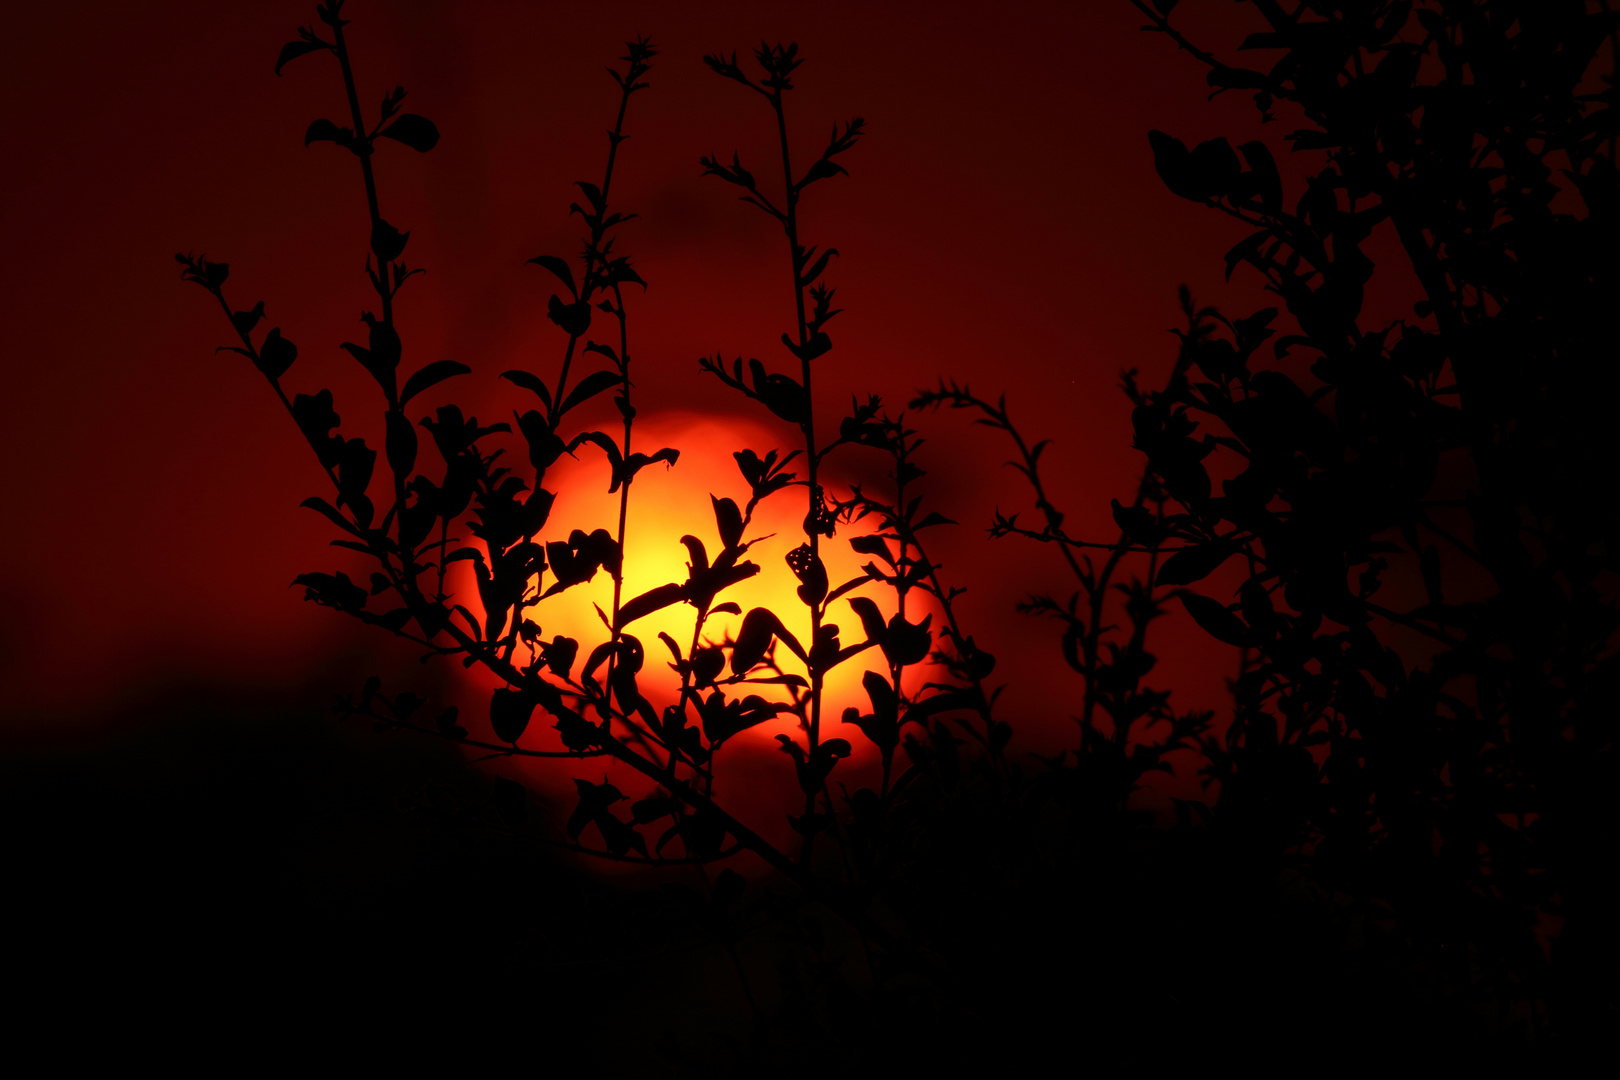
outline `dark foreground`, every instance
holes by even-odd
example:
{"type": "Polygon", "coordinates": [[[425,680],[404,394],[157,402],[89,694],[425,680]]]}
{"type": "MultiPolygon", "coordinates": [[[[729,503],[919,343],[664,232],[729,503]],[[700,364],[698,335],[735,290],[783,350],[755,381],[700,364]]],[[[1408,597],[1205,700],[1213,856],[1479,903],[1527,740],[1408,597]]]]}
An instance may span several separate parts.
{"type": "MultiPolygon", "coordinates": [[[[22,1043],[47,1046],[64,1061],[98,1058],[235,1065],[286,1058],[566,1067],[568,1075],[706,1076],[769,1070],[777,1075],[1056,1064],[1063,1072],[1098,1065],[1138,1068],[1288,1065],[1503,1064],[1549,1056],[1496,1011],[1439,997],[1424,972],[1370,927],[1349,926],[1299,888],[1249,886],[1195,835],[1140,830],[1132,839],[1079,837],[1013,888],[990,878],[970,851],[935,871],[927,897],[951,947],[952,985],[942,989],[896,973],[877,996],[859,943],[770,881],[756,882],[723,919],[689,868],[662,879],[593,876],[535,840],[500,828],[486,776],[463,766],[452,746],[336,725],[322,708],[175,692],[107,717],[96,733],[11,743],[0,764],[6,826],[6,971],[20,1003],[8,1017],[22,1043]],[[729,937],[762,1020],[756,1019],[725,943],[729,937]]],[[[532,809],[526,830],[538,836],[546,809],[532,809]]]]}

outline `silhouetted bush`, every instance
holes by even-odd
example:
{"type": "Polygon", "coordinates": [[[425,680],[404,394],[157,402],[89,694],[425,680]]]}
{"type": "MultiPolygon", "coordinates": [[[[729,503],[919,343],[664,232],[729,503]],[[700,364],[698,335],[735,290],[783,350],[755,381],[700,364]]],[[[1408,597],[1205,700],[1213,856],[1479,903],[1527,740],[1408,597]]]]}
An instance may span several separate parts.
{"type": "MultiPolygon", "coordinates": [[[[1261,274],[1281,305],[1233,319],[1182,296],[1181,352],[1164,390],[1143,394],[1126,374],[1136,445],[1148,464],[1135,504],[1113,503],[1117,543],[1087,546],[1066,533],[1037,483],[1042,528],[999,520],[996,529],[1062,545],[1090,609],[1040,598],[1031,607],[1064,620],[1068,661],[1086,680],[1082,729],[1089,742],[1130,743],[1127,732],[1094,729],[1094,708],[1152,662],[1128,648],[1102,661],[1095,642],[1104,590],[1122,552],[1147,553],[1146,582],[1132,582],[1127,611],[1156,614],[1172,595],[1204,632],[1242,653],[1231,721],[1196,733],[1214,800],[1194,807],[1228,855],[1257,874],[1296,873],[1376,947],[1397,952],[1440,1001],[1570,1039],[1613,1024],[1619,947],[1613,779],[1616,695],[1614,574],[1620,567],[1620,508],[1613,481],[1616,122],[1613,74],[1593,71],[1601,47],[1615,42],[1617,16],[1582,2],[1254,3],[1262,24],[1228,61],[1191,42],[1171,21],[1176,2],[1134,2],[1149,24],[1206,67],[1213,92],[1252,92],[1261,123],[1280,122],[1306,176],[1292,192],[1265,142],[1148,135],[1158,172],[1170,192],[1230,216],[1248,231],[1226,256],[1228,278],[1241,265],[1261,274]],[[1422,289],[1398,317],[1363,311],[1378,232],[1422,289]],[[1098,545],[1110,551],[1100,570],[1083,556],[1098,545]]],[[[1006,427],[1000,408],[948,384],[919,402],[976,409],[1006,427]]]]}
{"type": "Polygon", "coordinates": [[[794,302],[784,368],[714,355],[696,373],[753,402],[792,435],[793,446],[735,452],[741,480],[712,496],[713,534],[685,537],[687,578],[622,596],[629,501],[651,464],[676,465],[680,448],[643,449],[636,436],[630,313],[641,278],[615,239],[628,214],[610,201],[630,106],[658,55],[644,38],[628,43],[601,183],[580,181],[583,254],[530,259],[559,284],[546,313],[565,341],[556,374],[503,373],[525,396],[512,426],[413,401],[470,368],[444,359],[405,375],[395,306],[419,269],[403,261],[411,234],[384,217],[373,172],[394,143],[430,153],[439,133],[394,90],[369,118],[355,84],[341,0],[327,0],[275,65],[325,56],[341,75],[348,124],[316,119],[305,136],[353,154],[365,183],[370,244],[365,342],[343,345],[375,380],[384,406],[384,453],[344,434],[331,391],[287,394],[298,349],[253,308],[226,301],[227,264],[177,257],[232,321],[239,353],[262,372],[322,465],[333,490],[308,500],[374,568],[365,584],[340,571],[301,574],[306,597],[498,680],[486,716],[467,717],[371,679],[339,711],[511,758],[613,758],[646,779],[644,798],[584,777],[566,821],[535,823],[524,787],[502,777],[473,816],[523,836],[561,828],[561,847],[648,868],[696,867],[701,889],[662,891],[656,921],[724,953],[738,977],[750,1034],[725,1053],[676,1041],[668,1055],[748,1063],[790,1053],[801,1069],[994,1058],[1083,1017],[1099,1058],[1129,1060],[1140,1038],[1197,1048],[1268,1016],[1276,1052],[1354,1031],[1368,1053],[1415,1035],[1578,1034],[1614,1008],[1613,581],[1617,528],[1607,427],[1615,185],[1611,83],[1590,94],[1591,66],[1616,21],[1579,2],[1253,4],[1266,26],[1243,44],[1273,58],[1266,72],[1227,64],[1180,35],[1169,2],[1136,3],[1151,24],[1209,67],[1211,88],[1252,91],[1263,121],[1288,118],[1292,148],[1316,163],[1294,200],[1266,143],[1149,137],[1165,186],[1249,226],[1226,262],[1259,270],[1281,305],[1233,320],[1182,295],[1181,351],[1161,390],[1123,376],[1145,472],[1130,502],[1113,502],[1117,539],[1073,537],[1006,405],[947,382],[912,404],[967,409],[1014,441],[1038,524],[998,513],[991,532],[1057,545],[1077,591],[1028,598],[1023,609],[1059,621],[1063,659],[1081,678],[1077,745],[1030,768],[995,709],[994,658],[961,623],[926,543],[949,520],[923,507],[917,433],[873,396],[833,422],[812,405],[815,362],[832,349],[831,249],[801,236],[800,201],[844,172],[864,125],[851,119],[797,172],[784,107],[802,61],[796,45],[760,45],[750,65],[712,54],[705,63],[769,108],[783,156],[774,184],[733,156],[700,164],[784,230],[794,302]],[[1231,715],[1177,710],[1154,685],[1149,627],[1172,607],[1242,654],[1231,715]],[[753,726],[786,721],[778,783],[794,793],[793,851],[775,844],[714,794],[727,741],[753,726]],[[1364,326],[1362,294],[1375,268],[1363,245],[1390,229],[1424,290],[1410,316],[1364,326]],[[566,456],[601,453],[620,506],[616,525],[570,521],[547,476],[566,456]],[[1208,795],[1159,829],[1134,797],[1177,751],[1202,760],[1208,795]],[[598,642],[541,633],[546,602],[605,571],[614,585],[598,642]],[[771,569],[749,559],[762,502],[803,497],[802,541],[771,569]],[[744,579],[791,572],[811,632],[801,641],[784,613],[724,599],[744,579]],[[831,454],[854,454],[887,478],[833,493],[821,481],[831,454]],[[677,605],[692,615],[691,638],[642,642],[634,623],[677,605]],[[857,703],[831,700],[826,675],[858,657],[874,662],[857,703]],[[796,891],[704,868],[746,849],[796,891]],[[874,746],[882,779],[848,791],[850,742],[828,726],[874,746]],[[619,430],[577,430],[574,409],[611,393],[619,430]],[[835,583],[822,556],[834,542],[869,558],[861,575],[835,583]],[[477,596],[457,596],[448,569],[464,561],[477,596]]]}

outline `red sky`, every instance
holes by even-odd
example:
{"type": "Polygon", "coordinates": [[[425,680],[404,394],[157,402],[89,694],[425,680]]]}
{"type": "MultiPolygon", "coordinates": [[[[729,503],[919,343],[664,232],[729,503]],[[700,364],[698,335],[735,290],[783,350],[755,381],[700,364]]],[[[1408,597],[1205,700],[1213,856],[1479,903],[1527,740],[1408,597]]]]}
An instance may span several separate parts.
{"type": "MultiPolygon", "coordinates": [[[[703,52],[796,40],[807,58],[790,101],[802,161],[835,121],[864,115],[870,134],[846,159],[852,177],[817,186],[807,204],[807,240],[841,250],[830,278],[846,311],[830,327],[837,349],[817,367],[818,408],[832,413],[854,393],[877,392],[896,407],[941,375],[1005,394],[1030,437],[1049,437],[1054,496],[1079,535],[1110,538],[1109,496],[1128,497],[1139,467],[1116,374],[1131,365],[1159,380],[1173,357],[1176,285],[1241,314],[1262,304],[1252,279],[1223,284],[1221,254],[1242,236],[1226,220],[1166,193],[1154,173],[1145,132],[1160,127],[1191,142],[1219,134],[1254,138],[1250,103],[1232,94],[1208,103],[1201,68],[1140,26],[1125,0],[1054,3],[632,3],[554,6],[352,1],[350,38],[366,107],[398,82],[444,137],[425,157],[391,145],[379,164],[384,216],[412,233],[410,261],[430,269],[402,298],[408,365],[449,357],[473,366],[454,394],[492,420],[516,403],[496,373],[517,365],[551,371],[561,337],[543,317],[550,279],[524,259],[577,249],[571,181],[598,178],[616,90],[602,70],[638,32],[659,46],[651,92],[635,98],[614,201],[643,215],[620,236],[651,288],[632,308],[641,403],[661,402],[671,425],[688,413],[739,408],[695,369],[705,352],[779,361],[791,311],[780,233],[697,165],[699,154],[741,149],[745,164],[770,174],[768,111],[702,66],[703,52]]],[[[245,360],[213,352],[227,329],[202,290],[180,284],[174,251],[195,251],[232,264],[231,296],[243,308],[258,300],[301,351],[292,390],[335,389],[346,424],[364,431],[362,372],[336,345],[358,333],[365,231],[360,183],[347,154],[300,144],[306,124],[341,109],[335,66],[319,55],[272,74],[276,52],[313,8],[309,3],[38,4],[11,14],[0,64],[8,149],[0,163],[0,305],[11,411],[2,433],[9,467],[0,645],[9,711],[35,725],[68,725],[152,690],[216,684],[271,688],[310,678],[323,693],[359,680],[351,671],[309,676],[333,643],[365,641],[360,628],[303,602],[287,584],[297,572],[341,566],[324,522],[297,505],[325,483],[297,433],[245,360]]],[[[973,588],[963,602],[970,630],[1003,658],[1006,675],[1060,664],[1051,627],[1012,615],[1012,602],[1030,590],[1070,591],[1054,552],[983,536],[992,508],[1033,511],[998,441],[957,414],[919,416],[936,504],[964,526],[941,549],[948,576],[973,588]]],[[[1026,731],[1061,731],[1070,709],[1061,679],[1014,683],[1002,714],[1026,731]]],[[[1182,665],[1183,706],[1219,705],[1222,669],[1182,665]]],[[[1206,41],[1230,48],[1244,29],[1204,23],[1206,41]]],[[[1182,636],[1173,625],[1160,635],[1161,656],[1182,636]]]]}

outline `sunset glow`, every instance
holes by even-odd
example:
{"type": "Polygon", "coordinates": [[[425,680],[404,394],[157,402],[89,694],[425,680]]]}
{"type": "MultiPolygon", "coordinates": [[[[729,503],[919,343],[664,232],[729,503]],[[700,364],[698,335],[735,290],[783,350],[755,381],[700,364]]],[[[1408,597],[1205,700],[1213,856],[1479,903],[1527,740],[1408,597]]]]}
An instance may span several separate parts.
{"type": "MultiPolygon", "coordinates": [[[[682,454],[674,468],[656,464],[641,473],[632,489],[625,550],[623,602],[661,585],[688,579],[689,554],[680,537],[697,536],[712,557],[720,547],[710,495],[747,503],[747,490],[731,454],[746,447],[762,454],[783,435],[742,419],[675,413],[638,419],[637,442],[643,448],[678,447],[682,454]]],[[[802,642],[810,641],[809,617],[782,556],[803,540],[804,488],[794,485],[759,504],[744,538],[754,542],[744,558],[760,565],[760,573],[726,590],[716,601],[737,603],[744,613],[757,606],[773,610],[802,642]]],[[[561,537],[569,529],[614,528],[619,496],[606,491],[607,468],[589,446],[547,476],[558,492],[547,534],[561,537]]],[[[546,641],[559,634],[581,642],[576,677],[591,649],[608,637],[598,610],[612,610],[612,578],[600,570],[592,580],[550,597],[529,613],[546,641]]],[[[626,628],[647,650],[640,690],[659,707],[674,702],[679,676],[668,666],[673,657],[658,635],[667,633],[686,654],[691,644],[695,611],[681,602],[639,619],[626,628]]],[[[828,675],[823,727],[831,736],[846,705],[871,710],[860,684],[865,670],[884,670],[883,654],[874,648],[848,661],[828,675]]],[[[877,519],[839,526],[838,537],[821,545],[833,587],[860,576],[871,558],[849,550],[847,537],[878,531],[877,519]]],[[[763,745],[775,750],[774,736],[791,729],[795,719],[785,715],[735,736],[736,746],[763,745]]],[[[843,599],[830,607],[827,620],[839,626],[845,645],[863,640],[861,624],[843,599]]],[[[721,645],[738,630],[740,615],[713,614],[704,627],[703,644],[721,645]]],[[[869,596],[886,619],[895,612],[893,591],[860,586],[846,596],[869,596]]],[[[471,604],[478,593],[468,567],[453,568],[450,583],[471,604]]],[[[770,700],[788,700],[783,687],[768,686],[729,689],[728,697],[756,692],[770,700]]],[[[915,622],[928,613],[925,595],[914,591],[908,599],[908,617],[915,622]]],[[[777,649],[777,660],[787,672],[804,675],[804,667],[785,649],[777,649]]],[[[875,756],[869,743],[856,739],[856,763],[875,756]]],[[[470,689],[483,689],[487,680],[469,672],[470,689]]],[[[917,683],[927,678],[926,666],[910,673],[917,683]]],[[[538,775],[552,771],[543,765],[532,768],[538,775]]]]}
{"type": "Polygon", "coordinates": [[[1620,819],[1613,796],[1620,711],[1620,440],[1615,437],[1614,297],[1620,294],[1620,14],[1611,0],[1040,0],[1010,4],[772,0],[554,5],[323,0],[91,2],[8,10],[0,205],[6,284],[8,573],[0,584],[0,790],[7,794],[8,978],[70,1050],[140,1047],[120,1031],[86,1041],[77,1017],[111,1015],[169,1057],[177,1017],[221,1037],[211,1056],[345,1049],[380,1063],[443,1038],[465,1068],[499,1052],[582,1076],[1012,1075],[1097,1065],[1162,1072],[1434,1062],[1454,1073],[1585,1058],[1620,1016],[1620,819]]]}

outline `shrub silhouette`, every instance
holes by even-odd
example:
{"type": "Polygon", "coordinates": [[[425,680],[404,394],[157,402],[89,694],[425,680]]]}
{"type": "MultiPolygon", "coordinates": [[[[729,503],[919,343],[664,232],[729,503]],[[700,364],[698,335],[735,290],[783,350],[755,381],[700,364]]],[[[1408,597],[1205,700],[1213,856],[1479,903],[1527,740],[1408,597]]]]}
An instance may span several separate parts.
{"type": "MultiPolygon", "coordinates": [[[[343,533],[336,545],[364,554],[376,567],[366,585],[340,571],[300,574],[306,597],[468,667],[479,664],[503,682],[491,695],[486,729],[449,708],[423,720],[425,701],[409,689],[387,694],[375,677],[340,707],[389,727],[437,734],[498,755],[559,758],[610,757],[641,773],[657,790],[632,804],[612,783],[577,778],[578,805],[562,827],[572,848],[620,861],[656,865],[714,862],[746,848],[854,926],[876,947],[926,969],[928,956],[869,911],[880,874],[836,883],[815,862],[816,837],[833,832],[844,849],[900,798],[916,769],[896,777],[893,756],[908,728],[950,711],[977,716],[969,731],[999,752],[1011,729],[994,721],[980,680],[994,661],[959,630],[935,566],[920,558],[919,531],[945,522],[906,494],[922,471],[908,461],[913,436],[872,397],[819,436],[811,397],[812,363],[829,350],[834,290],[820,280],[836,251],[801,243],[798,204],[812,185],[846,172],[840,160],[861,138],[862,120],[844,123],[805,170],[794,172],[783,105],[801,61],[796,46],[761,45],[756,76],[718,54],[705,59],[714,72],[761,96],[772,109],[783,148],[781,193],[770,195],[740,162],[702,158],[703,171],[745,190],[743,199],[775,218],[789,238],[796,323],[782,341],[798,367],[793,374],[768,371],[762,362],[705,358],[701,368],[796,431],[800,447],[735,453],[747,498],[712,497],[715,537],[670,537],[689,553],[688,577],[630,597],[622,596],[622,555],[630,497],[644,468],[678,462],[678,448],[636,449],[627,286],[645,284],[613,240],[615,227],[632,216],[611,208],[612,182],[632,96],[645,89],[656,51],[645,39],[632,42],[614,76],[620,98],[602,181],[577,183],[586,202],[571,206],[588,230],[578,264],[549,253],[530,259],[562,285],[548,302],[548,317],[567,338],[555,378],[519,370],[501,376],[538,400],[512,424],[485,424],[451,404],[413,422],[409,408],[420,393],[470,371],[457,362],[438,360],[403,378],[395,303],[419,270],[403,261],[410,236],[382,215],[375,177],[379,152],[390,140],[429,153],[439,138],[431,120],[402,110],[403,88],[387,94],[374,121],[360,108],[341,0],[331,0],[281,53],[277,67],[323,53],[336,62],[349,108],[348,127],[323,118],[310,124],[305,145],[328,141],[357,157],[365,184],[371,241],[365,268],[381,314],[363,313],[367,343],[343,346],[375,379],[385,407],[384,476],[364,439],[345,437],[331,391],[289,396],[281,383],[295,365],[298,349],[275,327],[261,333],[265,304],[240,311],[226,299],[229,265],[182,254],[183,277],[209,290],[229,317],[240,343],[228,346],[263,372],[327,472],[335,497],[305,500],[343,533]],[[779,849],[711,797],[721,749],[738,733],[779,717],[795,719],[800,735],[777,735],[804,807],[789,819],[800,838],[796,853],[779,849]],[[762,571],[747,555],[758,505],[804,492],[803,542],[785,557],[812,630],[802,643],[777,612],[726,601],[726,590],[762,571]],[[882,654],[888,675],[866,674],[867,703],[844,709],[841,720],[877,746],[884,764],[881,791],[862,789],[837,803],[831,779],[854,747],[823,728],[826,674],[870,649],[882,654]],[[546,475],[561,459],[589,449],[601,451],[620,502],[617,528],[559,527],[546,475]],[[543,637],[535,617],[549,599],[600,572],[615,584],[600,643],[543,637]],[[844,502],[830,499],[817,478],[829,455],[861,446],[893,456],[895,496],[889,503],[856,491],[844,502]],[[676,677],[672,704],[656,707],[643,690],[655,668],[633,624],[675,604],[695,612],[689,642],[659,634],[676,677]],[[852,542],[875,561],[849,582],[830,582],[820,551],[843,523],[874,519],[881,531],[852,542]],[[572,409],[610,391],[623,422],[619,435],[568,428],[572,409]],[[937,597],[951,625],[936,651],[930,614],[907,618],[906,596],[918,590],[937,597]],[[933,654],[963,678],[908,691],[904,671],[933,654]],[[447,567],[468,562],[477,582],[477,611],[452,593],[447,567]],[[858,589],[874,584],[895,589],[900,610],[888,618],[858,589]],[[849,642],[829,617],[835,604],[853,614],[862,632],[849,642]],[[516,435],[522,439],[527,471],[496,441],[516,435]],[[734,637],[710,626],[718,614],[742,615],[734,637]],[[603,314],[618,341],[608,345],[588,336],[603,314]],[[607,363],[580,376],[576,362],[598,357],[607,363]],[[428,466],[425,442],[437,451],[443,470],[428,466]]],[[[520,785],[502,778],[492,793],[495,808],[514,827],[523,820],[528,797],[520,785]]],[[[715,884],[723,893],[742,883],[728,871],[715,884]]]]}
{"type": "MultiPolygon", "coordinates": [[[[392,91],[371,121],[360,106],[341,0],[326,0],[275,66],[329,53],[341,76],[349,125],[316,119],[305,135],[354,154],[365,182],[370,243],[365,343],[342,346],[374,377],[384,403],[383,465],[363,439],[345,437],[331,392],[287,394],[298,349],[253,308],[226,301],[227,264],[177,256],[232,321],[239,353],[262,371],[328,475],[332,492],[307,499],[375,569],[365,585],[338,571],[300,575],[307,598],[499,679],[485,717],[469,719],[371,679],[339,711],[516,758],[610,757],[643,776],[651,792],[632,802],[610,782],[580,778],[563,845],[621,863],[707,866],[746,849],[848,928],[843,931],[720,870],[683,916],[732,956],[761,1040],[768,1023],[735,944],[765,918],[790,928],[798,949],[783,960],[779,1016],[803,1053],[835,1065],[890,1026],[939,1047],[965,1023],[989,1033],[1036,1008],[1031,994],[984,995],[985,983],[1085,963],[1098,985],[1080,996],[1097,1017],[1133,1017],[1148,992],[1205,1012],[1210,1031],[1238,1021],[1227,1009],[1154,984],[1153,965],[1188,948],[1180,895],[1259,927],[1275,909],[1278,877],[1318,898],[1376,962],[1433,980],[1432,999],[1528,1020],[1533,1032],[1577,1033],[1611,1008],[1616,959],[1611,768],[1616,520],[1605,370],[1615,195],[1613,87],[1588,95],[1591,65],[1616,21],[1579,3],[1255,3],[1267,26],[1244,44],[1280,56],[1266,73],[1227,64],[1188,40],[1171,21],[1176,2],[1134,3],[1157,30],[1209,67],[1212,88],[1252,90],[1263,120],[1299,116],[1292,149],[1324,158],[1293,205],[1267,145],[1149,136],[1157,169],[1172,193],[1222,210],[1253,230],[1226,257],[1260,271],[1294,325],[1277,337],[1278,307],[1233,320],[1182,295],[1181,350],[1162,390],[1123,376],[1145,473],[1106,543],[1072,537],[1008,408],[953,382],[919,394],[912,408],[964,408],[1013,440],[1039,524],[998,513],[990,532],[1057,545],[1078,591],[1029,598],[1023,610],[1059,621],[1062,658],[1081,678],[1078,746],[1026,769],[995,709],[994,658],[960,622],[926,532],[951,522],[922,506],[917,431],[873,396],[834,423],[815,413],[812,376],[838,310],[825,275],[837,250],[801,237],[799,206],[815,184],[843,175],[864,123],[839,124],[808,167],[794,171],[785,104],[802,61],[796,45],[760,45],[750,66],[716,53],[704,62],[769,107],[783,153],[778,184],[712,154],[700,166],[784,230],[794,302],[783,371],[757,359],[703,357],[699,369],[791,432],[792,447],[737,450],[738,498],[713,493],[714,534],[684,537],[688,577],[625,597],[623,556],[631,496],[651,464],[677,465],[680,448],[639,446],[627,286],[645,284],[614,238],[628,214],[610,202],[632,97],[646,89],[656,50],[637,38],[612,72],[619,100],[601,183],[580,181],[583,255],[530,259],[560,285],[546,312],[566,340],[556,374],[504,372],[529,407],[510,423],[483,424],[451,403],[413,421],[412,401],[471,369],[439,360],[403,377],[395,301],[419,270],[403,261],[410,235],[383,216],[373,171],[390,141],[430,153],[439,133],[392,91]],[[1178,710],[1148,679],[1157,663],[1148,630],[1173,602],[1205,632],[1242,653],[1231,715],[1178,710]],[[714,795],[728,740],[768,721],[786,724],[777,783],[795,793],[794,845],[779,848],[714,795]],[[1412,317],[1364,328],[1369,236],[1390,229],[1424,290],[1412,317]],[[565,457],[600,451],[619,507],[616,525],[560,521],[547,474],[565,457]],[[1203,761],[1207,801],[1181,803],[1177,830],[1156,831],[1132,798],[1178,751],[1203,761]],[[546,603],[605,571],[614,587],[597,642],[541,634],[546,603]],[[759,505],[803,496],[802,540],[776,568],[748,559],[759,505]],[[725,591],[758,574],[792,573],[810,637],[790,632],[791,613],[729,602],[725,591]],[[1038,942],[1038,927],[1126,918],[1129,941],[1038,942]],[[887,477],[831,493],[821,481],[830,454],[862,454],[887,477]],[[689,640],[637,638],[637,620],[682,604],[693,616],[689,640]],[[851,736],[873,743],[882,766],[878,787],[846,790],[851,736]],[[610,391],[623,424],[616,433],[574,429],[573,409],[610,391]],[[871,662],[858,703],[831,700],[826,675],[858,657],[871,662]],[[832,582],[823,555],[836,542],[870,558],[859,577],[832,582]],[[447,567],[469,565],[477,604],[452,592],[447,567]],[[867,965],[858,987],[839,956],[844,933],[867,965]],[[887,619],[872,590],[894,594],[887,619]]],[[[513,829],[527,828],[523,786],[497,778],[490,807],[513,829]]],[[[1355,1024],[1383,1014],[1356,988],[1338,988],[1355,1024]]]]}
{"type": "MultiPolygon", "coordinates": [[[[1614,75],[1592,70],[1618,19],[1581,2],[1254,4],[1264,24],[1239,47],[1268,65],[1224,59],[1194,43],[1171,21],[1176,2],[1132,3],[1158,31],[1206,67],[1213,92],[1251,91],[1261,121],[1291,125],[1285,139],[1307,164],[1302,190],[1290,193],[1266,143],[1149,135],[1156,169],[1170,192],[1228,215],[1249,231],[1225,256],[1228,277],[1241,265],[1258,272],[1282,305],[1231,319],[1182,295],[1181,351],[1164,389],[1142,394],[1127,373],[1136,448],[1148,463],[1134,504],[1112,503],[1118,541],[1088,545],[1068,535],[1040,485],[1034,453],[1017,444],[1045,520],[1034,530],[1000,518],[994,531],[1059,544],[1080,585],[1081,607],[1036,597],[1028,608],[1064,621],[1065,657],[1086,683],[1081,728],[1089,746],[1129,744],[1129,730],[1094,725],[1096,706],[1135,688],[1141,628],[1172,596],[1204,632],[1242,654],[1229,725],[1188,724],[1219,800],[1196,807],[1231,855],[1261,874],[1294,869],[1351,916],[1414,948],[1418,967],[1444,997],[1468,1007],[1481,1002],[1572,1038],[1613,1019],[1619,952],[1614,804],[1614,587],[1620,524],[1612,479],[1615,146],[1614,75]],[[1381,231],[1422,289],[1407,315],[1388,319],[1363,310],[1381,231]],[[1096,639],[1105,592],[1124,552],[1148,558],[1125,603],[1137,632],[1104,659],[1096,639]]],[[[948,383],[918,403],[966,408],[1010,432],[1004,408],[948,383]]]]}

